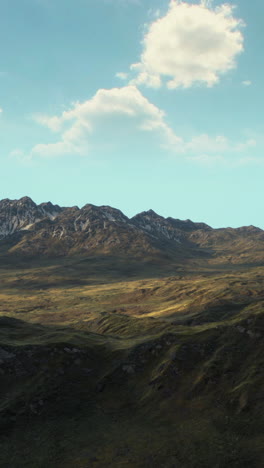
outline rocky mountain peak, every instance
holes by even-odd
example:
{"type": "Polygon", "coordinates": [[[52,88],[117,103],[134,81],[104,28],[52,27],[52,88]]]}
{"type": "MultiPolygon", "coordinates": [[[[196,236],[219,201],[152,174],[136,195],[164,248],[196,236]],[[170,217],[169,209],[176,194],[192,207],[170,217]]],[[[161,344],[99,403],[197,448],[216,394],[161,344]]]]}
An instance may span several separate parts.
{"type": "Polygon", "coordinates": [[[0,207],[1,209],[6,208],[10,208],[17,207],[15,208],[22,207],[35,207],[37,206],[30,197],[29,197],[26,196],[19,199],[12,200],[7,198],[0,201],[0,207]]]}
{"type": "Polygon", "coordinates": [[[154,211],[155,210],[150,209],[149,210],[139,213],[132,218],[133,220],[146,219],[156,219],[154,218],[162,219],[166,219],[159,215],[154,211]]]}
{"type": "Polygon", "coordinates": [[[0,202],[0,240],[17,231],[29,229],[33,224],[47,217],[50,219],[55,219],[61,211],[61,208],[56,205],[53,205],[49,202],[38,205],[29,197],[26,196],[16,200],[5,199],[0,202]]]}
{"type": "Polygon", "coordinates": [[[25,196],[21,198],[16,202],[20,205],[27,205],[36,206],[36,204],[30,197],[26,196],[25,196]]]}
{"type": "Polygon", "coordinates": [[[169,222],[163,217],[159,215],[152,210],[148,210],[138,214],[131,219],[131,222],[137,227],[147,232],[153,236],[157,238],[161,237],[170,240],[181,242],[181,234],[173,228],[169,222]]]}
{"type": "Polygon", "coordinates": [[[115,208],[113,208],[109,206],[101,206],[100,208],[101,212],[106,219],[113,222],[127,222],[129,221],[127,217],[119,210],[115,208]]]}
{"type": "Polygon", "coordinates": [[[122,223],[126,223],[130,220],[118,209],[103,205],[104,206],[96,206],[91,204],[87,204],[81,208],[78,218],[91,223],[97,221],[105,222],[122,223]]]}

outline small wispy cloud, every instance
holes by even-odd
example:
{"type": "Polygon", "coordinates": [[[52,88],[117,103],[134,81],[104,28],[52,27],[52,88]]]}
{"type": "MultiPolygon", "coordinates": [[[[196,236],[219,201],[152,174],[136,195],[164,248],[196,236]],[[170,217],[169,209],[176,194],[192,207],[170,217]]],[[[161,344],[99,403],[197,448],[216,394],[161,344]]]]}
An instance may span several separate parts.
{"type": "Polygon", "coordinates": [[[31,167],[33,166],[38,162],[33,159],[31,154],[30,151],[23,150],[19,148],[15,148],[14,150],[9,153],[8,158],[16,163],[17,163],[25,167],[31,167]]]}
{"type": "Polygon", "coordinates": [[[238,160],[238,165],[241,166],[246,166],[251,165],[262,166],[263,168],[264,164],[264,159],[263,157],[245,156],[238,160]]]}
{"type": "Polygon", "coordinates": [[[260,157],[248,156],[242,156],[234,158],[228,158],[222,155],[212,155],[207,153],[196,156],[188,156],[186,159],[188,162],[197,164],[201,166],[205,166],[208,168],[212,168],[220,166],[228,168],[235,169],[242,167],[252,166],[263,167],[264,165],[264,158],[260,157]]]}
{"type": "Polygon", "coordinates": [[[248,80],[244,80],[246,81],[242,81],[242,85],[246,86],[247,87],[252,85],[252,81],[248,80]]]}
{"type": "Polygon", "coordinates": [[[132,5],[141,5],[141,0],[103,0],[105,3],[110,4],[125,6],[132,5]]]}
{"type": "Polygon", "coordinates": [[[189,156],[187,157],[187,161],[198,164],[203,166],[212,167],[221,165],[223,166],[227,165],[227,160],[223,156],[217,155],[213,155],[204,153],[196,156],[189,156]]]}
{"type": "Polygon", "coordinates": [[[12,158],[16,158],[21,160],[25,156],[25,152],[22,150],[17,148],[15,149],[14,150],[10,152],[9,157],[12,158]]]}
{"type": "Polygon", "coordinates": [[[122,72],[118,72],[114,75],[121,80],[127,80],[128,78],[128,73],[122,72]]]}
{"type": "Polygon", "coordinates": [[[148,16],[155,19],[159,18],[161,15],[161,10],[159,8],[157,9],[150,8],[148,11],[148,16]]]}

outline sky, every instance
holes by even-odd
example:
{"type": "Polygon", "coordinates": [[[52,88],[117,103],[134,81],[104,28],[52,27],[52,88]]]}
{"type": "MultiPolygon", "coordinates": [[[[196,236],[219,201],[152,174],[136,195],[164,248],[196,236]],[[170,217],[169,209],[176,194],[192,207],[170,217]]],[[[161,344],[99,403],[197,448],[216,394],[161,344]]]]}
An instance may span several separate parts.
{"type": "Polygon", "coordinates": [[[262,0],[240,0],[235,3],[217,1],[135,0],[1,0],[0,8],[0,198],[16,199],[28,195],[37,203],[48,201],[64,206],[82,206],[87,203],[112,206],[121,209],[128,217],[151,208],[162,216],[205,222],[214,227],[253,225],[264,228],[262,201],[264,193],[264,124],[263,120],[264,96],[263,26],[264,4],[262,0]]]}

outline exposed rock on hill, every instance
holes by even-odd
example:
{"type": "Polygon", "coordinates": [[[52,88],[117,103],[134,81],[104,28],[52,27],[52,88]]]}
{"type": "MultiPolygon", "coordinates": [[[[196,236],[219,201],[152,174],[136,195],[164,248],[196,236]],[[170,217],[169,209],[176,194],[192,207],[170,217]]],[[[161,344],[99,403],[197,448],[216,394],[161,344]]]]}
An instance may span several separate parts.
{"type": "Polygon", "coordinates": [[[54,205],[50,202],[37,205],[28,197],[24,197],[18,200],[13,200],[5,199],[0,202],[0,240],[18,231],[30,229],[31,226],[44,218],[55,219],[62,210],[58,205],[54,205]]]}

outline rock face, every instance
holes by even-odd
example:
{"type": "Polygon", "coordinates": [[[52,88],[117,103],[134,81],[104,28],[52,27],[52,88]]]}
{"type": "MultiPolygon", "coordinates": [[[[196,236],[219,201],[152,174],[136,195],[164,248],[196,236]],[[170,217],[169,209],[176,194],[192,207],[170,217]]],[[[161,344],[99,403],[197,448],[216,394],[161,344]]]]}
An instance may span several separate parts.
{"type": "Polygon", "coordinates": [[[13,200],[5,199],[0,202],[0,240],[16,232],[17,231],[30,229],[33,224],[47,217],[50,219],[55,219],[62,210],[60,207],[51,203],[44,203],[37,205],[28,197],[24,197],[18,200],[13,200]]]}
{"type": "Polygon", "coordinates": [[[131,219],[131,222],[140,229],[146,232],[150,235],[157,238],[161,237],[168,240],[172,240],[177,242],[181,242],[182,234],[180,230],[174,228],[168,219],[166,219],[161,216],[157,214],[152,210],[151,210],[138,214],[131,219]]]}
{"type": "Polygon", "coordinates": [[[142,258],[184,259],[193,259],[198,257],[219,263],[228,262],[242,263],[251,262],[260,263],[264,261],[264,231],[252,226],[235,229],[230,228],[222,229],[214,229],[203,223],[195,223],[189,220],[183,221],[169,217],[165,218],[151,210],[138,214],[130,219],[119,210],[108,206],[99,207],[89,204],[81,208],[76,207],[62,208],[49,202],[38,205],[28,197],[24,197],[19,200],[13,200],[5,199],[0,202],[0,247],[4,253],[18,253],[24,255],[43,255],[106,254],[134,256],[142,258]]]}
{"type": "Polygon", "coordinates": [[[131,220],[132,223],[139,228],[147,232],[151,235],[155,237],[162,237],[169,240],[180,242],[186,237],[186,233],[202,229],[206,231],[212,229],[211,227],[203,223],[194,223],[189,220],[183,221],[175,219],[170,217],[166,219],[163,217],[157,214],[152,210],[151,210],[135,215],[131,220]]]}

